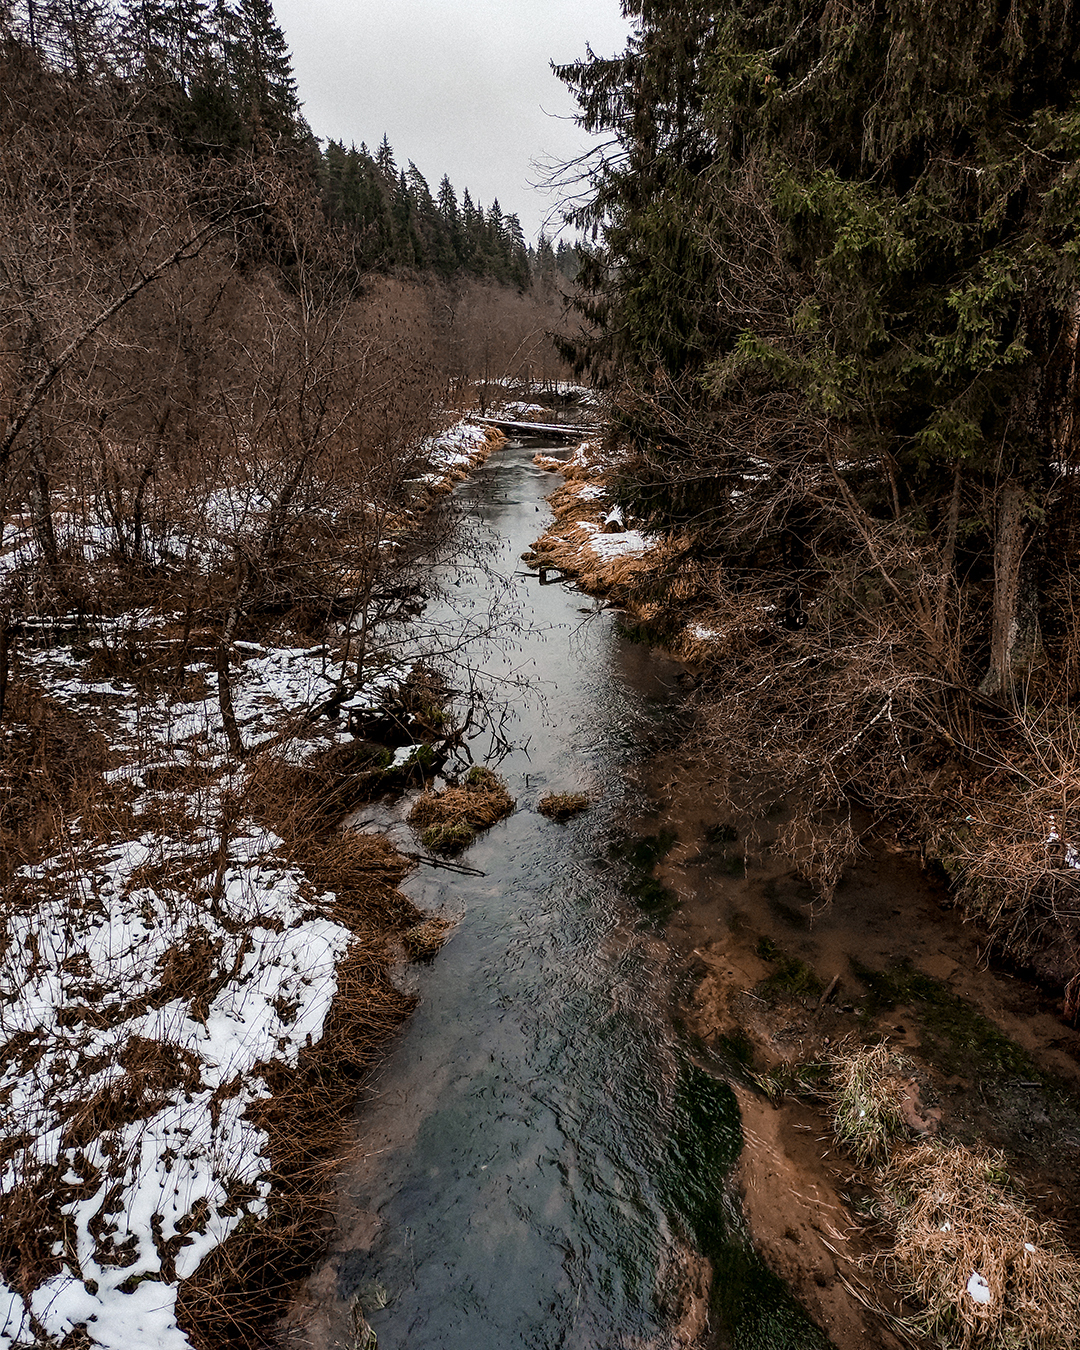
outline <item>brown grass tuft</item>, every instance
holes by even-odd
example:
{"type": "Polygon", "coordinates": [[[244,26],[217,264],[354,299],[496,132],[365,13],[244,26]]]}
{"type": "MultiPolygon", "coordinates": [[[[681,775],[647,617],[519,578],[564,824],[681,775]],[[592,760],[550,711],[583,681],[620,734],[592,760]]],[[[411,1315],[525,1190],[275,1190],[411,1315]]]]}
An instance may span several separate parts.
{"type": "Polygon", "coordinates": [[[928,1142],[902,1152],[891,1164],[884,1179],[894,1207],[895,1245],[886,1260],[903,1292],[919,1302],[924,1311],[912,1320],[913,1328],[951,1348],[984,1347],[989,1350],[1070,1350],[1080,1342],[1080,1263],[1066,1249],[1054,1224],[1037,1221],[1022,1198],[1011,1191],[1003,1159],[999,1154],[928,1142]],[[978,1300],[980,1281],[985,1283],[985,1303],[978,1300]]]}
{"type": "Polygon", "coordinates": [[[64,833],[66,820],[81,807],[84,795],[99,784],[110,759],[107,742],[101,733],[90,729],[82,717],[29,682],[17,681],[8,688],[5,707],[5,735],[0,741],[0,884],[9,881],[17,868],[47,856],[64,833]]]}
{"type": "Polygon", "coordinates": [[[427,960],[435,956],[448,939],[456,925],[451,921],[436,915],[407,930],[403,935],[403,940],[407,954],[413,960],[427,960]]]}
{"type": "Polygon", "coordinates": [[[288,842],[331,831],[348,812],[380,791],[390,754],[383,746],[362,739],[321,750],[302,764],[291,763],[272,753],[262,754],[252,766],[247,785],[247,808],[256,819],[288,842]]]}
{"type": "Polygon", "coordinates": [[[509,794],[504,783],[490,770],[477,766],[470,770],[463,783],[440,792],[427,792],[418,799],[409,816],[409,823],[419,835],[424,846],[435,852],[458,852],[472,842],[478,830],[488,828],[512,812],[516,804],[509,794]]]}
{"type": "Polygon", "coordinates": [[[540,813],[553,820],[562,821],[569,819],[586,810],[589,805],[589,798],[583,793],[552,793],[541,799],[537,807],[540,813]]]}
{"type": "Polygon", "coordinates": [[[380,931],[399,932],[423,916],[396,886],[417,864],[403,856],[382,836],[351,831],[295,842],[288,855],[319,890],[333,893],[331,913],[336,920],[361,933],[380,931]]]}

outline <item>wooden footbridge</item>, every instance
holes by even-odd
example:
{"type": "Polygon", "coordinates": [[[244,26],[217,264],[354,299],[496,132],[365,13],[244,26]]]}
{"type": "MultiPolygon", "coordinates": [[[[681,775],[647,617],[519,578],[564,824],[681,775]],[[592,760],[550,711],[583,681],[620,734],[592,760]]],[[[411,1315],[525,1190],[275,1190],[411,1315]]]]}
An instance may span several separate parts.
{"type": "Polygon", "coordinates": [[[572,440],[578,440],[601,433],[605,429],[601,426],[571,425],[512,421],[498,418],[474,415],[467,418],[471,422],[522,435],[531,435],[572,440]]]}

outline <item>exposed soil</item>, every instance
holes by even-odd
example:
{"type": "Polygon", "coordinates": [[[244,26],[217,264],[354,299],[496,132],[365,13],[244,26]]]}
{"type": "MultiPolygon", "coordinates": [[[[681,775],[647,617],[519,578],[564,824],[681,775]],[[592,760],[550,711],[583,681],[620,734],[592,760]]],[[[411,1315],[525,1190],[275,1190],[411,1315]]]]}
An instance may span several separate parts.
{"type": "Polygon", "coordinates": [[[655,808],[633,825],[660,856],[642,893],[642,909],[661,921],[679,962],[675,1009],[705,1066],[733,1078],[742,1111],[745,1144],[735,1180],[755,1246],[840,1349],[913,1343],[890,1324],[889,1312],[903,1312],[869,1260],[885,1246],[866,1172],[839,1148],[831,1133],[822,1061],[846,1037],[854,1044],[886,1039],[911,1069],[905,1114],[913,1136],[935,1133],[1003,1150],[1013,1175],[1042,1216],[1057,1219],[1074,1250],[1080,1247],[1080,1201],[1073,1186],[1080,1157],[1080,1037],[1062,1019],[1059,1002],[989,961],[979,933],[952,909],[949,894],[896,844],[856,819],[864,851],[826,907],[773,844],[787,816],[781,806],[749,827],[723,813],[715,767],[695,762],[683,747],[643,768],[642,786],[655,808]]]}

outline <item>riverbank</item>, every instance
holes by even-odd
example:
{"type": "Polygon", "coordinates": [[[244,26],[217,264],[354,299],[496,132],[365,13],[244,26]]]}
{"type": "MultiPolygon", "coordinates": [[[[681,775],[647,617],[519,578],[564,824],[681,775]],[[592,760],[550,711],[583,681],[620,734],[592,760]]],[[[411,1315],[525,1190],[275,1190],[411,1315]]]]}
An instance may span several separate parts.
{"type": "MultiPolygon", "coordinates": [[[[639,787],[652,806],[632,827],[641,837],[660,842],[653,879],[666,901],[652,900],[679,961],[674,1012],[705,1067],[735,1083],[746,1136],[736,1182],[753,1243],[838,1347],[912,1344],[919,1310],[887,1278],[894,1235],[880,1175],[841,1146],[833,1134],[834,1093],[829,1080],[839,1047],[889,1045],[902,1080],[906,1137],[957,1141],[975,1150],[1000,1150],[1016,1183],[1041,1217],[1056,1222],[1075,1251],[1080,1247],[1080,1217],[1072,1186],[1080,1151],[1080,1078],[1077,1037],[1061,1016],[1061,999],[993,965],[990,933],[962,920],[948,889],[924,873],[910,847],[868,816],[837,811],[820,819],[812,846],[781,778],[739,779],[719,734],[702,736],[698,725],[677,750],[644,766],[639,787]],[[835,835],[839,865],[821,854],[835,835]]],[[[679,562],[679,541],[636,540],[623,557],[605,552],[604,521],[614,506],[598,445],[563,461],[549,456],[537,462],[568,480],[551,496],[557,519],[526,560],[565,576],[625,609],[627,629],[660,638],[681,658],[707,667],[719,645],[730,650],[735,615],[711,621],[700,613],[701,578],[679,562]]],[[[745,603],[739,616],[744,646],[778,628],[776,612],[762,598],[745,603]]],[[[954,1298],[970,1301],[965,1271],[954,1298]]]]}
{"type": "MultiPolygon", "coordinates": [[[[426,780],[451,727],[443,711],[446,689],[422,663],[388,657],[370,635],[405,616],[413,595],[407,561],[433,502],[505,439],[457,421],[410,450],[399,470],[409,474],[408,502],[376,500],[367,481],[358,499],[330,493],[317,522],[298,512],[296,552],[286,552],[281,512],[246,482],[219,488],[175,521],[137,598],[99,585],[97,604],[69,614],[40,610],[5,647],[6,717],[0,756],[4,880],[0,1096],[5,1108],[0,1209],[0,1345],[57,1344],[74,1335],[104,1349],[256,1344],[280,1299],[324,1244],[330,1208],[328,1162],[340,1149],[363,1075],[416,1002],[390,979],[391,968],[413,951],[426,916],[397,888],[414,863],[379,838],[341,832],[340,821],[358,802],[426,780]],[[202,608],[175,612],[169,570],[195,566],[206,571],[202,608]],[[278,528],[270,585],[259,594],[228,556],[267,557],[271,527],[278,528]]],[[[34,569],[33,540],[24,521],[4,532],[4,570],[34,569]]],[[[107,544],[63,540],[88,576],[113,574],[107,544]]]]}
{"type": "Polygon", "coordinates": [[[822,907],[777,843],[787,821],[782,799],[764,820],[736,821],[715,792],[715,771],[681,751],[650,763],[640,783],[653,808],[634,825],[641,834],[675,836],[655,876],[676,898],[663,934],[680,956],[675,1010],[704,1066],[736,1083],[746,1142],[735,1181],[755,1246],[840,1348],[897,1344],[890,1317],[915,1318],[916,1306],[899,1298],[888,1276],[892,1237],[879,1176],[835,1138],[829,1076],[838,1051],[884,1044],[893,1052],[905,1090],[905,1138],[947,1140],[1004,1153],[1012,1179],[1042,1218],[1058,1224],[1075,1251],[1080,1247],[1080,1211],[1073,1184],[1080,1148],[1080,1069],[1075,1038],[1047,996],[987,962],[985,943],[896,841],[873,833],[870,821],[861,821],[862,856],[847,872],[828,907],[822,907]]]}

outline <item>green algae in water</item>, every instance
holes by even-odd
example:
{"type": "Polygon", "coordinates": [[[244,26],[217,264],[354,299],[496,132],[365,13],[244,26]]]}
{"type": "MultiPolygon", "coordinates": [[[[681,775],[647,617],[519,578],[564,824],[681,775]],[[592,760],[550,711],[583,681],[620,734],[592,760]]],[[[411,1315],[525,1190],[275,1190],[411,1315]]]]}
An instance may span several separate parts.
{"type": "Polygon", "coordinates": [[[916,970],[907,958],[888,970],[873,971],[852,958],[852,971],[867,987],[868,995],[864,1002],[864,1018],[902,1004],[913,1008],[925,1034],[923,1047],[937,1065],[947,1072],[969,1074],[976,1073],[984,1077],[1011,1075],[1040,1082],[1044,1078],[1028,1054],[990,1021],[943,983],[916,970]]]}
{"type": "Polygon", "coordinates": [[[659,1183],[668,1210],[683,1219],[700,1251],[711,1260],[714,1271],[710,1302],[712,1312],[733,1350],[828,1350],[829,1341],[794,1300],[784,1283],[772,1273],[748,1243],[727,1194],[727,1181],[743,1145],[738,1103],[730,1086],[691,1064],[684,1065],[676,1090],[667,1159],[659,1183]]]}
{"type": "Polygon", "coordinates": [[[643,927],[661,929],[678,906],[678,899],[675,892],[655,878],[653,873],[656,863],[670,851],[678,837],[675,831],[663,829],[656,834],[638,838],[626,837],[614,840],[609,846],[609,856],[623,863],[630,873],[624,887],[643,913],[643,927]]]}

